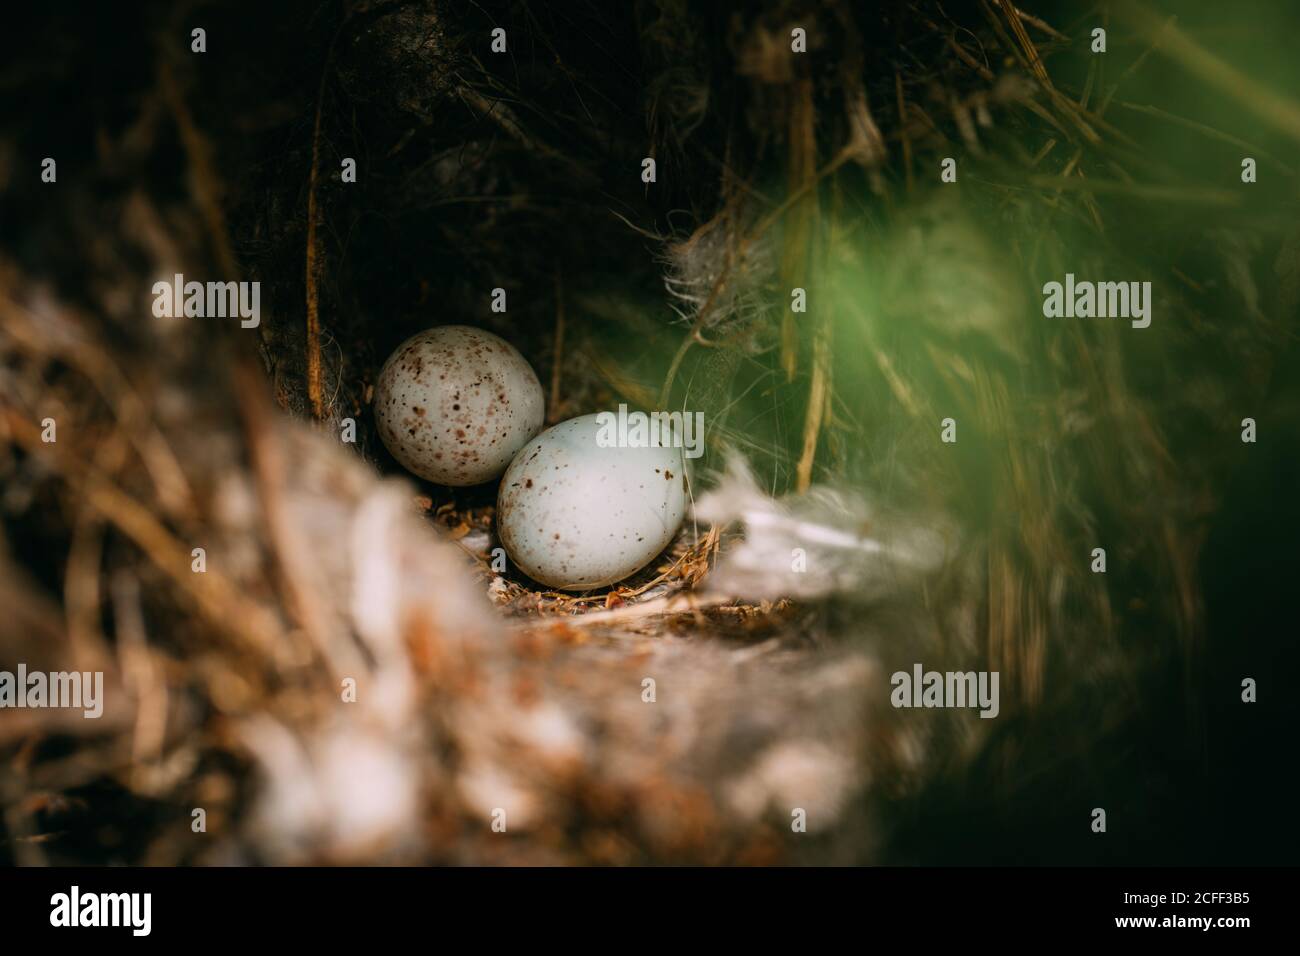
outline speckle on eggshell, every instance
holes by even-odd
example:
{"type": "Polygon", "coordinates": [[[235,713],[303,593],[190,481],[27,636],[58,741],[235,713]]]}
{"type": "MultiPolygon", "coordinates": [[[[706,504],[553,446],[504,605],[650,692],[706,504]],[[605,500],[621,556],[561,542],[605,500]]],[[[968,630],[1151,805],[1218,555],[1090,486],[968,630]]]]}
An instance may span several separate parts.
{"type": "Polygon", "coordinates": [[[600,427],[597,414],[567,420],[545,431],[524,446],[504,474],[498,494],[496,521],[500,540],[515,564],[533,579],[556,589],[578,591],[607,586],[631,575],[655,558],[672,540],[685,517],[688,505],[685,459],[679,447],[602,447],[596,442],[600,427]],[[683,480],[663,479],[668,470],[683,480]]]}
{"type": "Polygon", "coordinates": [[[535,372],[518,350],[496,334],[468,326],[448,325],[429,329],[404,341],[386,361],[376,384],[373,409],[380,438],[397,461],[409,471],[430,481],[453,486],[475,485],[499,477],[519,449],[537,434],[544,421],[545,397],[535,372]]]}

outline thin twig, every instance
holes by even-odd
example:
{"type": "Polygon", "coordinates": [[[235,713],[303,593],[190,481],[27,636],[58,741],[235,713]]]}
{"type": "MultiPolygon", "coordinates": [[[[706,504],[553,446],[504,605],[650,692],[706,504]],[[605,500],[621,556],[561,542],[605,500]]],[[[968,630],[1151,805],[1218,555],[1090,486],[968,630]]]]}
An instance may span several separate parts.
{"type": "Polygon", "coordinates": [[[347,24],[346,17],[336,30],[327,51],[318,89],[313,129],[311,166],[309,171],[305,279],[306,307],[306,358],[308,394],[314,416],[318,421],[324,419],[325,409],[320,335],[321,331],[319,312],[319,277],[325,263],[317,240],[318,210],[317,190],[321,148],[321,130],[326,90],[337,42],[347,24]]]}

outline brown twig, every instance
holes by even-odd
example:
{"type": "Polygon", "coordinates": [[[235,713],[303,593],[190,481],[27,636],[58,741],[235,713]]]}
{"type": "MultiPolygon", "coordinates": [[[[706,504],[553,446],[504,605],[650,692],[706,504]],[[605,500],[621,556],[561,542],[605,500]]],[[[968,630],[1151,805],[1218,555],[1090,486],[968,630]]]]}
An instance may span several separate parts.
{"type": "Polygon", "coordinates": [[[325,413],[319,308],[319,278],[324,266],[324,258],[317,239],[317,231],[319,215],[317,193],[321,147],[321,130],[327,84],[338,40],[348,22],[346,16],[335,32],[327,51],[319,85],[314,118],[312,145],[312,160],[309,174],[305,276],[306,308],[306,357],[308,394],[314,416],[318,421],[323,420],[325,413]]]}
{"type": "Polygon", "coordinates": [[[318,282],[323,260],[318,248],[317,233],[318,208],[317,187],[319,173],[321,126],[324,98],[332,51],[328,57],[323,71],[316,105],[312,145],[312,161],[309,175],[305,275],[306,303],[306,360],[308,393],[314,417],[320,421],[324,416],[318,282]]]}
{"type": "Polygon", "coordinates": [[[107,479],[86,462],[74,459],[67,451],[55,451],[56,446],[42,442],[39,430],[14,408],[5,411],[5,422],[10,434],[29,452],[54,460],[60,474],[68,477],[77,476],[88,503],[136,544],[159,570],[192,598],[209,623],[239,646],[250,648],[258,654],[275,657],[279,634],[263,611],[243,599],[231,581],[214,567],[201,574],[192,572],[190,551],[147,508],[107,479]]]}

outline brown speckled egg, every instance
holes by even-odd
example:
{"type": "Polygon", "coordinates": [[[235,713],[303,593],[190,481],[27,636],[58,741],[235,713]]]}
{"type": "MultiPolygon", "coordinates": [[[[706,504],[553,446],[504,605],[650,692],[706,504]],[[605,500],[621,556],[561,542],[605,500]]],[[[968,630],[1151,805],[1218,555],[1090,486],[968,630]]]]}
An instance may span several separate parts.
{"type": "Polygon", "coordinates": [[[544,395],[536,374],[518,350],[497,335],[477,328],[451,325],[432,328],[408,339],[390,356],[379,375],[374,394],[374,415],[382,442],[401,465],[422,478],[445,485],[468,486],[498,478],[518,450],[540,430],[544,420],[544,395]]]}
{"type": "Polygon", "coordinates": [[[496,519],[500,540],[515,564],[533,579],[555,588],[577,591],[606,586],[629,576],[649,563],[671,542],[685,516],[689,499],[689,481],[682,449],[671,447],[617,447],[601,443],[600,415],[592,414],[564,421],[527,442],[506,471],[499,488],[496,519]]]}

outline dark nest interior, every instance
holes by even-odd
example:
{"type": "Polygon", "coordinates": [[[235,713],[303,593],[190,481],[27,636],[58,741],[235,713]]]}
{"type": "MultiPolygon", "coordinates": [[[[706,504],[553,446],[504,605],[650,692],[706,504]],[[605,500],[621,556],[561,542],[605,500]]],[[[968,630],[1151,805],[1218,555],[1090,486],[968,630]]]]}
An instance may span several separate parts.
{"type": "Polygon", "coordinates": [[[0,94],[0,671],[102,672],[103,716],[57,707],[0,710],[0,863],[1082,863],[1295,862],[1290,777],[1295,628],[1286,596],[1297,522],[1300,70],[1291,47],[1300,17],[1288,4],[980,2],[289,0],[283,3],[42,4],[6,12],[0,94]],[[671,547],[630,579],[589,593],[555,592],[494,560],[496,485],[443,488],[404,472],[378,438],[371,409],[379,367],[410,334],[446,323],[488,328],[520,349],[544,385],[547,424],[618,406],[703,413],[707,431],[686,523],[671,547]],[[1044,315],[1044,285],[1066,278],[1150,284],[1150,322],[1044,315]],[[914,669],[999,674],[999,711],[894,706],[892,675],[914,669]],[[261,320],[157,315],[153,283],[173,277],[259,284],[261,320]]]}

